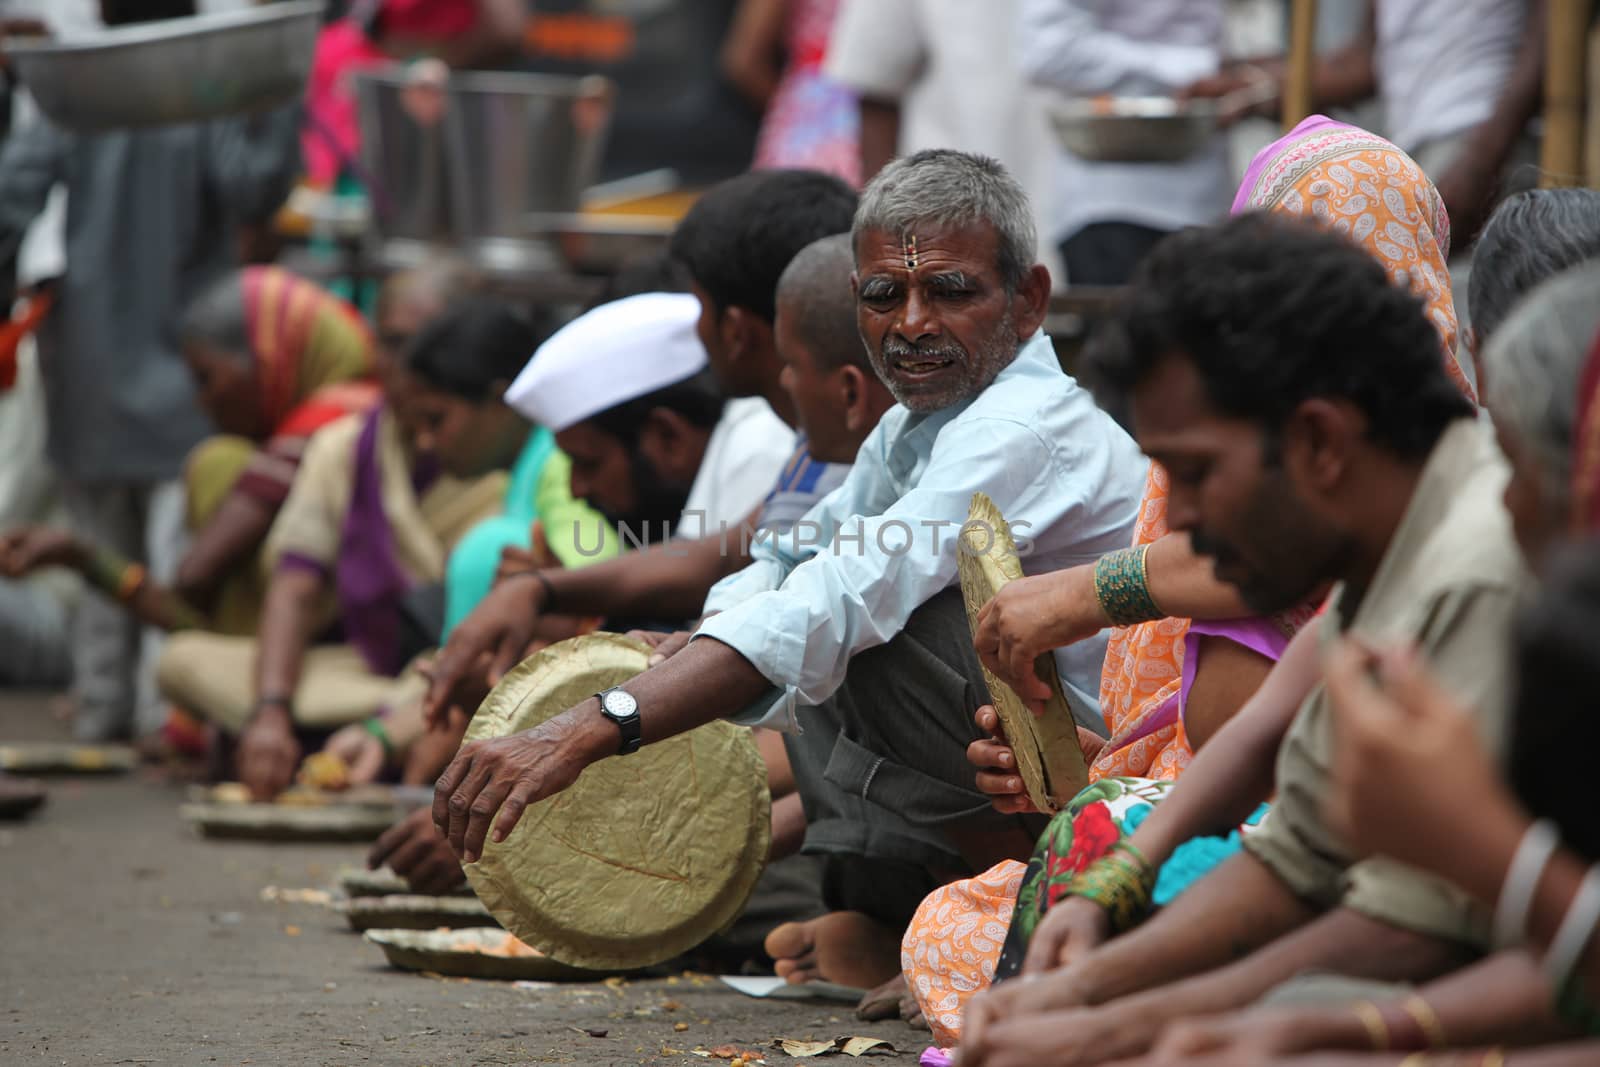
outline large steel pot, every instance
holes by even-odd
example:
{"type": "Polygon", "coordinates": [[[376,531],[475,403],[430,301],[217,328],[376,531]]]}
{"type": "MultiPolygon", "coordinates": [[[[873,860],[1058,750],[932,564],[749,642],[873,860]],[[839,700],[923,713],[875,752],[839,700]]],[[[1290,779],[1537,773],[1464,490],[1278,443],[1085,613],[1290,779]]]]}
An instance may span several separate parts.
{"type": "Polygon", "coordinates": [[[48,117],[61,126],[83,132],[199,121],[270,109],[298,98],[305,91],[324,5],[318,0],[295,0],[249,9],[132,25],[60,42],[44,38],[7,40],[5,51],[15,72],[48,117]]]}

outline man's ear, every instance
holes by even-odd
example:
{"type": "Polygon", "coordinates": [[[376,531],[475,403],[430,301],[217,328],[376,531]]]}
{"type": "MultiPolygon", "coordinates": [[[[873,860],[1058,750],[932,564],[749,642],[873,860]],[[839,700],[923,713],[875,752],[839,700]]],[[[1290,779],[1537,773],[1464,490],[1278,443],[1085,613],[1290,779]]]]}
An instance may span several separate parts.
{"type": "Polygon", "coordinates": [[[680,413],[665,407],[654,407],[644,416],[639,429],[639,450],[651,463],[661,475],[676,482],[692,481],[703,454],[695,450],[697,428],[680,413]]]}
{"type": "Polygon", "coordinates": [[[1337,488],[1348,472],[1366,435],[1366,418],[1353,404],[1323,398],[1313,398],[1302,402],[1290,415],[1283,428],[1280,444],[1284,464],[1308,486],[1320,492],[1330,492],[1337,488]]]}
{"type": "Polygon", "coordinates": [[[729,306],[723,313],[724,332],[722,338],[725,350],[735,362],[754,353],[771,351],[773,347],[773,325],[749,309],[737,306],[729,306]]]}
{"type": "Polygon", "coordinates": [[[857,431],[866,415],[867,382],[862,371],[856,366],[848,364],[837,370],[837,389],[844,415],[845,426],[852,432],[857,431]]]}
{"type": "Polygon", "coordinates": [[[1051,288],[1051,279],[1048,269],[1040,263],[1031,267],[1014,295],[1013,313],[1017,328],[1019,341],[1025,341],[1032,337],[1042,326],[1048,313],[1051,288]]]}

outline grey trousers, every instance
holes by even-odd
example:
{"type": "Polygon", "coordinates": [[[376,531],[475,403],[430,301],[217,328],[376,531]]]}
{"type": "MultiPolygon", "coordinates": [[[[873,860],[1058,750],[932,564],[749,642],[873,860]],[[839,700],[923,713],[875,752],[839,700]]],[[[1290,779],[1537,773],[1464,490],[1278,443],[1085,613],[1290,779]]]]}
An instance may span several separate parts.
{"type": "Polygon", "coordinates": [[[883,865],[886,870],[958,873],[970,868],[942,831],[957,824],[965,831],[1023,827],[1035,833],[1044,822],[996,813],[976,786],[974,769],[966,760],[966,748],[980,736],[972,715],[989,697],[972,641],[959,589],[940,593],[914,612],[904,630],[890,642],[853,658],[843,686],[822,705],[799,710],[800,733],[786,735],[786,746],[807,815],[806,851],[883,865]]]}
{"type": "MultiPolygon", "coordinates": [[[[73,730],[80,741],[100,741],[131,736],[142,737],[157,733],[165,722],[165,709],[156,687],[155,670],[164,634],[152,627],[142,627],[121,605],[97,593],[88,593],[78,601],[72,624],[74,690],[78,708],[73,730]]],[[[150,484],[87,485],[63,482],[63,498],[76,533],[91,543],[107,546],[145,565],[154,581],[171,583],[186,545],[184,492],[181,482],[150,484]]]]}
{"type": "Polygon", "coordinates": [[[31,688],[64,687],[70,682],[72,674],[71,647],[68,638],[68,613],[58,593],[40,582],[0,579],[0,685],[31,688]]]}

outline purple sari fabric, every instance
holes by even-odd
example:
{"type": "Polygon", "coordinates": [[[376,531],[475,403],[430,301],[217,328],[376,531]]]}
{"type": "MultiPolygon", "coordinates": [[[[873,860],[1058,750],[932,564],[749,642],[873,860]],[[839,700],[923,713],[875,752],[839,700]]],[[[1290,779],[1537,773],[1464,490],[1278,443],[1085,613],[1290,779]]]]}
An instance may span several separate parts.
{"type": "MultiPolygon", "coordinates": [[[[375,673],[393,677],[404,667],[399,646],[401,602],[413,584],[397,560],[391,527],[385,511],[382,495],[382,473],[378,458],[379,411],[370,414],[357,441],[351,505],[344,521],[333,577],[344,635],[375,673]]],[[[412,488],[420,497],[437,476],[438,466],[431,456],[413,462],[412,488]]]]}

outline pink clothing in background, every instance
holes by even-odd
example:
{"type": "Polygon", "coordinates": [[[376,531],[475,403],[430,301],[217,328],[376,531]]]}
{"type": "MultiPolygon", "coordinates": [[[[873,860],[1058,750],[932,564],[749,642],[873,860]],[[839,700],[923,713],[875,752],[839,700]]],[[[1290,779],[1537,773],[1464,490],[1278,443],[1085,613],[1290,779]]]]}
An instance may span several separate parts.
{"type": "Polygon", "coordinates": [[[359,150],[359,128],[353,78],[361,72],[378,68],[395,61],[362,30],[363,20],[375,8],[380,8],[383,31],[402,36],[442,40],[460,36],[471,30],[478,20],[477,0],[376,0],[357,4],[350,15],[326,27],[319,36],[308,86],[307,106],[311,119],[302,142],[307,175],[313,186],[331,186],[347,162],[356,158],[359,150]]]}

